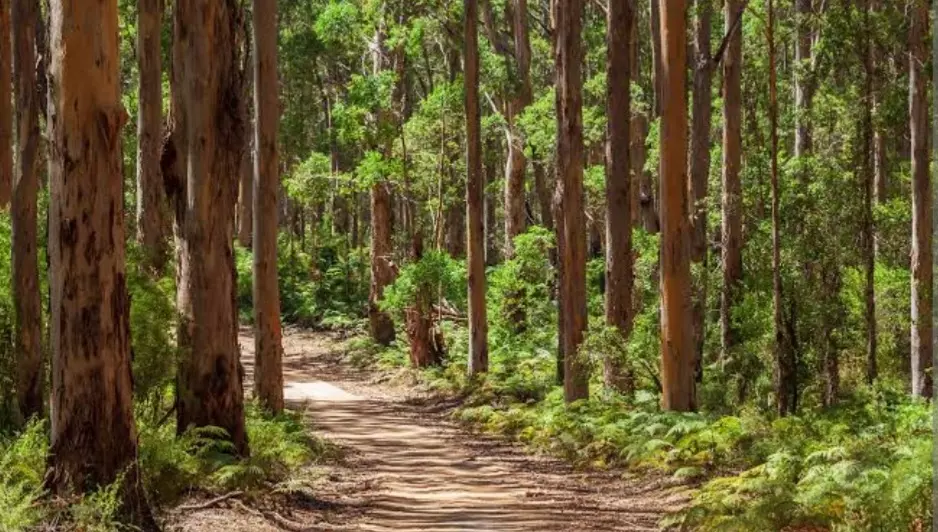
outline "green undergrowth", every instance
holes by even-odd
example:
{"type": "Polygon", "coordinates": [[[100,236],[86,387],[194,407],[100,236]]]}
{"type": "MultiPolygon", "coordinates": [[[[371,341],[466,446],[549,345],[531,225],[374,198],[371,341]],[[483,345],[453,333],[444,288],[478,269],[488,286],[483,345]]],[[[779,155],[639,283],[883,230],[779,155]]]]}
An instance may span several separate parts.
{"type": "Polygon", "coordinates": [[[664,519],[667,526],[689,530],[780,530],[787,527],[812,526],[832,530],[910,530],[931,524],[931,463],[932,439],[930,406],[888,386],[859,390],[832,409],[806,409],[802,415],[776,419],[748,406],[732,417],[713,413],[677,413],[660,411],[657,394],[641,390],[631,399],[603,390],[597,380],[593,398],[565,406],[562,389],[553,379],[554,357],[545,349],[513,350],[492,346],[490,374],[474,381],[465,377],[464,329],[448,324],[447,335],[452,350],[445,365],[418,371],[407,368],[406,346],[377,347],[365,338],[349,342],[349,356],[353,363],[367,364],[397,375],[405,374],[426,389],[464,398],[452,416],[475,429],[515,439],[533,451],[557,456],[583,467],[619,467],[672,475],[695,488],[689,505],[664,519]]]}
{"type": "MultiPolygon", "coordinates": [[[[169,422],[159,424],[146,415],[139,416],[139,462],[146,491],[151,503],[157,508],[167,508],[189,493],[223,493],[237,490],[249,493],[260,493],[306,480],[305,466],[334,459],[338,452],[332,445],[311,435],[300,414],[289,412],[271,417],[252,404],[247,407],[246,423],[251,449],[250,458],[236,458],[223,430],[211,427],[191,430],[181,436],[176,435],[175,423],[169,422]]],[[[43,485],[48,454],[48,428],[45,422],[34,422],[18,434],[0,441],[0,519],[0,532],[23,531],[49,522],[67,523],[75,529],[91,531],[125,530],[118,518],[118,481],[67,503],[60,502],[49,496],[43,485]]]]}

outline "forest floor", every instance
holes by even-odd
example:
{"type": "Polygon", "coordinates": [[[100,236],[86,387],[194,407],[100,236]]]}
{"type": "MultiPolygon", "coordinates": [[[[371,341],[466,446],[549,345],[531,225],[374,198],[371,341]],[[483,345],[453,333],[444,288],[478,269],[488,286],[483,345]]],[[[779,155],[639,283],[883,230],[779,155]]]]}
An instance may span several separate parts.
{"type": "MultiPolygon", "coordinates": [[[[203,508],[193,508],[209,497],[187,501],[167,514],[168,531],[248,531],[253,532],[313,530],[408,531],[625,531],[658,530],[658,522],[665,512],[678,508],[686,498],[667,477],[624,477],[621,471],[583,472],[555,459],[528,455],[517,445],[471,432],[450,420],[449,414],[458,404],[456,400],[431,396],[404,382],[352,367],[344,359],[341,340],[335,335],[287,329],[284,339],[285,396],[290,407],[304,413],[315,436],[332,441],[341,451],[326,466],[312,466],[290,485],[307,485],[308,489],[275,489],[258,497],[234,497],[203,508]]],[[[246,388],[252,382],[253,342],[243,329],[241,339],[246,388]]]]}

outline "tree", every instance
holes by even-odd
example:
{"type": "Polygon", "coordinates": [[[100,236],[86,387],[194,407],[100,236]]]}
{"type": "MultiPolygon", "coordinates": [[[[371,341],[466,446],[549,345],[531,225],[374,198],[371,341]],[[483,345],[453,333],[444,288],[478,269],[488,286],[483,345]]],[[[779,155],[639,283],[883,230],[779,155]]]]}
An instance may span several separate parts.
{"type": "Polygon", "coordinates": [[[932,379],[930,373],[933,353],[932,320],[933,291],[932,287],[933,271],[931,192],[931,183],[929,165],[928,109],[925,67],[928,49],[927,42],[929,13],[927,0],[913,0],[910,7],[909,60],[911,161],[912,187],[911,326],[911,359],[912,395],[930,397],[932,393],[932,379]]]}
{"type": "MultiPolygon", "coordinates": [[[[606,323],[619,331],[624,339],[631,333],[633,319],[632,290],[634,274],[631,235],[632,231],[630,147],[631,89],[631,55],[634,2],[627,0],[610,0],[607,12],[607,83],[606,196],[606,272],[605,315],[606,323]]],[[[630,391],[632,378],[620,360],[607,356],[604,369],[605,384],[621,391],[630,391]]]]}
{"type": "Polygon", "coordinates": [[[775,342],[773,347],[776,363],[776,397],[778,415],[783,416],[796,412],[798,393],[796,375],[796,361],[785,336],[782,306],[783,294],[781,271],[780,202],[778,166],[778,122],[777,79],[774,25],[774,8],[772,0],[767,0],[767,32],[769,63],[769,110],[770,132],[770,169],[772,236],[773,324],[775,342]]]}
{"type": "Polygon", "coordinates": [[[488,351],[486,301],[485,255],[483,198],[484,180],[482,159],[479,90],[478,17],[478,0],[464,0],[464,7],[464,67],[467,161],[467,184],[466,188],[469,280],[468,291],[469,305],[470,349],[468,370],[471,375],[488,372],[488,351]]]}
{"type": "Polygon", "coordinates": [[[160,150],[162,142],[161,128],[162,100],[161,36],[163,0],[141,0],[138,4],[137,50],[138,68],[140,75],[138,94],[139,107],[137,128],[138,136],[137,163],[137,204],[136,208],[137,240],[143,247],[147,257],[148,265],[157,271],[161,270],[166,259],[167,252],[164,231],[164,192],[159,168],[160,150]]]}
{"type": "MultiPolygon", "coordinates": [[[[215,426],[226,430],[240,456],[249,453],[244,420],[242,379],[237,338],[237,318],[232,241],[233,214],[245,127],[239,103],[243,80],[237,57],[240,13],[237,0],[224,0],[207,4],[202,0],[179,0],[175,9],[174,80],[176,85],[175,146],[180,176],[174,189],[178,229],[177,262],[177,305],[180,318],[178,341],[182,354],[178,364],[176,413],[178,430],[182,432],[191,427],[215,426]]],[[[164,148],[164,174],[167,167],[167,152],[164,148]]]]}
{"type": "MultiPolygon", "coordinates": [[[[241,161],[237,209],[237,235],[238,243],[243,247],[248,248],[252,247],[252,235],[254,220],[253,210],[254,198],[254,171],[255,163],[253,135],[246,135],[244,151],[241,161]]],[[[250,125],[253,121],[251,116],[252,100],[254,83],[250,74],[246,81],[242,97],[245,103],[244,109],[245,113],[245,123],[250,125]]],[[[254,54],[250,42],[246,42],[244,62],[246,71],[253,71],[254,54]]],[[[245,31],[246,40],[250,41],[250,31],[245,31]]],[[[256,124],[253,130],[256,130],[256,124]]]]}
{"type": "Polygon", "coordinates": [[[525,178],[527,163],[525,152],[525,139],[517,123],[518,119],[532,101],[531,73],[531,47],[528,29],[528,13],[527,0],[510,0],[506,9],[506,17],[510,17],[511,39],[499,32],[495,26],[494,17],[490,0],[483,0],[483,13],[485,26],[489,39],[496,51],[508,60],[513,60],[517,69],[514,89],[507,95],[505,104],[506,138],[508,150],[505,177],[505,257],[511,257],[514,238],[523,232],[526,224],[525,209],[525,178]]]}
{"type": "MultiPolygon", "coordinates": [[[[795,0],[796,17],[795,22],[796,35],[795,54],[796,69],[794,77],[795,87],[796,124],[795,129],[795,157],[801,157],[810,152],[812,144],[812,136],[809,116],[815,91],[815,83],[813,78],[814,68],[814,62],[812,50],[814,37],[809,20],[813,10],[813,0],[795,0]]],[[[802,170],[801,175],[802,180],[807,180],[807,173],[802,170]]]]}
{"type": "Polygon", "coordinates": [[[875,106],[874,85],[874,55],[870,13],[874,8],[872,0],[866,0],[863,9],[862,45],[860,51],[864,72],[864,104],[862,118],[862,149],[861,180],[863,208],[861,226],[863,257],[865,276],[864,298],[865,305],[867,366],[866,371],[868,384],[872,384],[878,375],[877,359],[877,345],[875,280],[875,264],[876,260],[874,218],[873,210],[875,181],[873,163],[874,136],[873,129],[873,110],[875,106]]]}
{"type": "MultiPolygon", "coordinates": [[[[389,345],[395,338],[394,324],[390,316],[378,307],[386,288],[394,281],[395,273],[391,256],[393,251],[392,232],[392,207],[390,183],[383,179],[376,179],[371,188],[371,281],[368,306],[370,332],[373,340],[382,345],[389,345]]],[[[373,74],[377,75],[388,66],[385,62],[387,54],[384,48],[385,32],[384,23],[382,20],[376,33],[373,54],[373,74]]],[[[388,129],[391,118],[389,109],[381,109],[378,116],[379,130],[388,129]]],[[[383,147],[385,155],[390,156],[390,141],[383,147]]]]}
{"type": "MultiPolygon", "coordinates": [[[[741,156],[741,87],[742,31],[731,31],[723,59],[723,130],[722,221],[722,250],[723,282],[720,313],[722,344],[725,357],[738,340],[733,320],[733,311],[738,298],[738,290],[742,275],[742,191],[740,178],[741,156]]],[[[742,17],[744,6],[740,0],[726,0],[724,4],[724,18],[726,27],[731,28],[736,20],[742,17]]]]}
{"type": "Polygon", "coordinates": [[[41,342],[41,307],[38,269],[37,210],[39,179],[37,172],[37,164],[40,135],[39,124],[39,97],[36,84],[36,31],[39,15],[38,3],[28,0],[15,0],[12,7],[14,96],[16,113],[17,146],[16,167],[14,172],[11,208],[13,231],[12,241],[13,259],[12,269],[15,312],[15,327],[14,338],[17,366],[17,393],[19,412],[24,419],[43,415],[43,387],[41,342]]]}
{"type": "Polygon", "coordinates": [[[253,9],[255,142],[257,153],[255,158],[254,191],[253,293],[255,338],[255,394],[267,409],[275,413],[281,412],[284,406],[282,362],[282,339],[277,261],[279,167],[277,136],[280,109],[277,60],[277,0],[255,0],[253,9]]]}
{"type": "Polygon", "coordinates": [[[568,403],[588,397],[588,373],[578,353],[578,349],[583,340],[587,326],[586,285],[586,229],[584,207],[583,167],[584,155],[582,111],[582,82],[581,73],[583,0],[554,0],[553,15],[555,23],[555,42],[557,135],[556,144],[558,195],[560,199],[559,215],[557,219],[560,256],[560,335],[563,344],[564,366],[564,398],[568,403]]]}
{"type": "MultiPolygon", "coordinates": [[[[13,178],[13,159],[12,155],[13,137],[13,118],[11,86],[12,82],[12,53],[6,52],[0,55],[0,209],[6,208],[10,201],[11,189],[13,178]]],[[[0,50],[10,50],[11,41],[10,36],[10,0],[0,0],[0,50]]]]}
{"type": "Polygon", "coordinates": [[[696,408],[696,393],[694,379],[695,355],[694,350],[690,301],[690,233],[685,173],[687,166],[687,117],[685,83],[686,79],[686,51],[685,2],[681,0],[660,0],[662,48],[662,109],[660,156],[661,240],[661,364],[662,408],[666,410],[688,411],[696,408]]]}
{"type": "MultiPolygon", "coordinates": [[[[146,530],[156,529],[145,498],[137,462],[137,437],[133,413],[129,313],[130,301],[125,281],[125,239],[123,211],[121,129],[128,119],[120,98],[117,0],[90,3],[73,0],[56,0],[51,9],[51,72],[50,121],[52,142],[49,221],[50,292],[50,337],[52,357],[52,409],[50,463],[52,473],[50,483],[56,491],[82,492],[91,487],[108,485],[120,478],[122,509],[130,523],[146,530]]],[[[17,24],[29,19],[16,18],[17,24]]]]}
{"type": "Polygon", "coordinates": [[[712,4],[710,0],[696,0],[696,8],[693,77],[693,109],[688,172],[689,180],[688,185],[690,202],[691,244],[691,261],[704,264],[696,281],[693,311],[693,322],[696,359],[696,379],[702,379],[703,356],[705,333],[708,279],[707,265],[707,200],[709,192],[710,154],[710,141],[712,110],[712,73],[713,63],[710,49],[712,4]]]}

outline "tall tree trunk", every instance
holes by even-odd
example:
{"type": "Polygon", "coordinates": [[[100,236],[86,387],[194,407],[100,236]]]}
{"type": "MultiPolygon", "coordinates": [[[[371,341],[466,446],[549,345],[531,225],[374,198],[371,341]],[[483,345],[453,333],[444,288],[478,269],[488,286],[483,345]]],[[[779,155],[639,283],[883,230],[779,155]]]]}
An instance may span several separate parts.
{"type": "Polygon", "coordinates": [[[691,313],[690,242],[689,209],[685,176],[687,163],[686,59],[685,0],[660,0],[663,65],[661,138],[665,140],[660,145],[661,250],[661,358],[662,408],[666,410],[687,411],[696,409],[695,362],[691,313]]]}
{"type": "Polygon", "coordinates": [[[926,94],[925,64],[927,60],[928,10],[929,2],[925,0],[913,0],[910,7],[911,25],[909,32],[909,46],[910,120],[912,163],[912,208],[911,351],[912,395],[932,397],[932,378],[929,371],[932,366],[933,340],[932,336],[933,274],[932,270],[933,258],[931,224],[931,182],[929,168],[928,104],[926,94]]]}
{"type": "Polygon", "coordinates": [[[875,236],[873,210],[874,193],[873,138],[874,78],[875,74],[873,44],[871,33],[870,16],[873,7],[872,0],[866,0],[864,7],[864,23],[863,46],[861,50],[864,73],[863,140],[861,148],[863,205],[862,224],[861,230],[865,272],[865,310],[867,341],[867,382],[871,385],[878,375],[875,283],[875,236]]]}
{"type": "Polygon", "coordinates": [[[0,49],[8,51],[0,54],[0,209],[5,209],[10,202],[13,177],[13,166],[12,147],[14,143],[12,127],[13,123],[12,96],[11,91],[12,81],[11,49],[10,0],[0,0],[0,49]]]}
{"type": "MultiPolygon", "coordinates": [[[[254,194],[255,140],[254,135],[248,134],[245,138],[244,150],[241,159],[239,172],[237,214],[237,240],[242,247],[251,249],[254,220],[253,206],[255,201],[254,194]]],[[[246,42],[244,48],[245,52],[244,63],[247,77],[242,95],[245,128],[249,131],[257,130],[252,115],[254,79],[252,73],[254,66],[254,57],[255,53],[250,42],[246,42]]],[[[245,30],[245,40],[251,40],[251,32],[245,30]]]]}
{"type": "MultiPolygon", "coordinates": [[[[253,185],[255,160],[253,142],[249,140],[245,146],[245,151],[241,159],[239,174],[239,189],[237,209],[237,240],[242,247],[252,249],[253,213],[254,194],[253,185]]],[[[250,127],[250,119],[245,123],[250,127]]]]}
{"type": "Polygon", "coordinates": [[[164,267],[168,251],[164,231],[165,202],[159,164],[162,135],[161,131],[162,109],[161,33],[163,9],[163,0],[139,0],[138,5],[137,54],[140,77],[138,92],[138,107],[137,193],[136,220],[137,228],[136,239],[144,248],[147,266],[159,273],[164,267]]]}
{"type": "Polygon", "coordinates": [[[481,142],[481,127],[479,93],[478,7],[478,0],[464,0],[464,57],[466,133],[467,151],[467,181],[466,196],[468,228],[468,275],[469,331],[470,338],[468,368],[469,375],[488,372],[488,354],[486,300],[485,254],[483,209],[484,183],[481,142]]]}
{"type": "Polygon", "coordinates": [[[693,262],[703,262],[707,248],[707,204],[710,163],[710,138],[712,107],[711,64],[710,33],[712,7],[711,0],[697,0],[695,28],[695,53],[693,89],[693,109],[689,169],[688,168],[692,226],[693,228],[691,249],[693,262]]]}
{"type": "Polygon", "coordinates": [[[253,287],[255,351],[255,366],[254,381],[255,395],[264,407],[276,414],[284,409],[282,356],[282,338],[278,278],[277,239],[278,235],[277,212],[279,181],[279,159],[277,141],[280,107],[278,77],[277,36],[277,0],[254,0],[253,10],[254,50],[254,75],[255,145],[258,149],[255,159],[253,207],[254,220],[253,287]]]}
{"type": "Polygon", "coordinates": [[[552,203],[552,194],[551,187],[548,186],[546,165],[544,162],[535,160],[533,163],[533,170],[535,182],[535,191],[537,198],[540,211],[542,227],[550,231],[554,230],[554,221],[552,203]]]}
{"type": "MultiPolygon", "coordinates": [[[[812,105],[814,90],[812,48],[814,34],[810,26],[810,19],[813,9],[813,0],[795,0],[796,18],[795,24],[796,30],[795,58],[796,66],[794,79],[795,87],[796,124],[795,129],[795,157],[801,157],[806,155],[811,151],[812,139],[809,113],[812,105]]],[[[808,176],[806,172],[800,172],[802,180],[806,181],[808,176]]]]}
{"type": "MultiPolygon", "coordinates": [[[[605,316],[607,324],[616,328],[627,339],[632,331],[633,317],[632,293],[634,276],[631,231],[630,121],[631,113],[630,87],[631,83],[631,53],[634,4],[633,0],[609,0],[607,16],[607,125],[606,158],[607,171],[605,188],[606,200],[606,269],[605,316]]],[[[604,378],[607,386],[625,393],[631,393],[633,386],[633,376],[622,360],[607,356],[604,365],[604,378]]]]}
{"type": "Polygon", "coordinates": [[[696,362],[696,377],[698,382],[702,379],[703,355],[705,336],[708,273],[706,265],[708,244],[707,233],[707,203],[709,191],[710,151],[710,141],[712,110],[712,66],[710,45],[712,5],[711,0],[697,0],[695,27],[695,55],[693,89],[693,109],[689,167],[688,171],[692,229],[691,246],[691,259],[695,262],[704,264],[695,282],[693,312],[693,321],[696,362]]]}
{"type": "Polygon", "coordinates": [[[562,189],[560,194],[563,240],[563,251],[560,259],[561,323],[564,359],[564,396],[568,403],[588,397],[588,370],[578,356],[578,349],[583,340],[587,326],[586,273],[586,228],[584,206],[583,166],[584,156],[582,109],[582,34],[583,0],[554,0],[556,87],[557,133],[556,155],[557,159],[558,185],[562,189]]]}
{"type": "Polygon", "coordinates": [[[524,152],[525,140],[518,123],[518,119],[532,100],[532,90],[530,76],[531,59],[532,55],[527,22],[528,15],[527,0],[511,0],[510,7],[514,57],[518,71],[518,84],[508,103],[507,121],[508,125],[507,139],[508,151],[506,173],[505,196],[505,244],[506,256],[510,257],[513,253],[513,239],[524,231],[526,225],[525,206],[525,181],[527,158],[524,152]]]}
{"type": "Polygon", "coordinates": [[[793,352],[785,338],[784,322],[782,306],[783,291],[781,274],[780,206],[778,166],[778,122],[777,81],[774,28],[774,8],[772,0],[767,0],[768,24],[767,32],[769,56],[769,110],[771,159],[770,164],[772,235],[773,318],[773,325],[775,341],[773,347],[776,360],[776,394],[778,415],[783,416],[794,413],[797,403],[796,367],[793,352]]]}
{"type": "Polygon", "coordinates": [[[177,427],[180,432],[191,427],[215,426],[226,430],[240,455],[249,454],[244,419],[242,380],[243,374],[239,359],[233,249],[233,217],[245,132],[242,91],[244,82],[237,55],[241,13],[236,0],[224,0],[208,4],[197,0],[178,0],[175,13],[175,55],[180,62],[173,67],[178,85],[180,138],[185,183],[176,193],[178,224],[181,230],[178,252],[177,308],[180,316],[179,343],[182,352],[177,373],[177,427]]]}
{"type": "Polygon", "coordinates": [[[39,121],[39,96],[36,85],[36,27],[40,16],[38,3],[32,0],[16,0],[12,5],[14,95],[17,133],[17,154],[12,186],[12,266],[15,325],[14,337],[17,373],[16,382],[19,413],[23,419],[43,415],[43,382],[41,348],[41,310],[37,247],[37,205],[39,181],[37,169],[38,150],[40,138],[39,121]]]}
{"type": "Polygon", "coordinates": [[[649,1],[650,8],[649,23],[649,34],[651,38],[652,84],[653,105],[651,111],[653,119],[660,116],[662,111],[663,89],[664,66],[662,55],[662,41],[660,20],[661,16],[660,6],[656,0],[649,1]]]}
{"type": "MultiPolygon", "coordinates": [[[[371,280],[369,295],[369,322],[372,339],[382,345],[388,345],[395,339],[395,331],[393,322],[388,314],[380,309],[379,305],[386,287],[394,281],[395,274],[392,264],[393,245],[392,234],[392,208],[390,183],[383,181],[373,183],[371,190],[371,280]]],[[[388,67],[386,60],[387,52],[384,48],[384,30],[382,26],[376,33],[377,44],[373,56],[373,70],[376,75],[388,67]]],[[[379,113],[378,120],[385,129],[392,118],[389,110],[383,110],[379,113]]],[[[386,155],[390,156],[390,146],[384,146],[386,155]]],[[[398,88],[395,88],[394,94],[398,94],[398,88]]]]}
{"type": "Polygon", "coordinates": [[[56,0],[51,8],[51,76],[50,119],[52,144],[49,221],[50,290],[51,294],[52,411],[49,485],[58,492],[83,492],[89,488],[109,485],[123,475],[121,505],[128,522],[148,531],[156,528],[145,497],[137,463],[137,436],[133,413],[129,315],[130,301],[126,286],[121,129],[128,119],[120,98],[117,0],[87,3],[76,0],[56,0]]]}
{"type": "MultiPolygon", "coordinates": [[[[739,284],[742,277],[742,194],[740,177],[741,155],[741,85],[742,31],[734,31],[730,36],[723,60],[723,125],[722,222],[722,248],[723,282],[720,313],[722,344],[725,357],[738,341],[733,319],[733,311],[738,298],[739,284]]],[[[725,25],[729,28],[738,17],[742,17],[743,5],[740,0],[726,0],[724,4],[725,25]]]]}

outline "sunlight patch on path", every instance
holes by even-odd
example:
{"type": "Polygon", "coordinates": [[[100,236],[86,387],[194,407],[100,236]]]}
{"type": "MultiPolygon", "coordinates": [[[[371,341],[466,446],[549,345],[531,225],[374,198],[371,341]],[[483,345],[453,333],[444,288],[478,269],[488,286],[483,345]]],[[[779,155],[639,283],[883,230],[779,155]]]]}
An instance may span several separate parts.
{"type": "Polygon", "coordinates": [[[290,382],[285,385],[284,392],[285,399],[288,401],[319,401],[336,402],[357,401],[362,399],[336,386],[326,382],[318,381],[309,381],[307,382],[290,382]]]}

